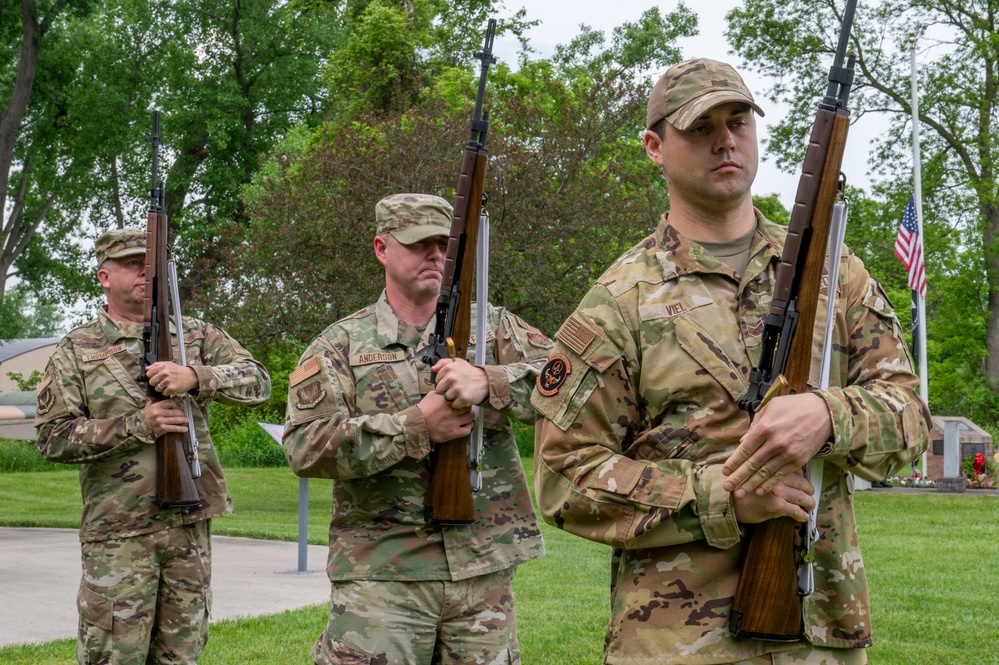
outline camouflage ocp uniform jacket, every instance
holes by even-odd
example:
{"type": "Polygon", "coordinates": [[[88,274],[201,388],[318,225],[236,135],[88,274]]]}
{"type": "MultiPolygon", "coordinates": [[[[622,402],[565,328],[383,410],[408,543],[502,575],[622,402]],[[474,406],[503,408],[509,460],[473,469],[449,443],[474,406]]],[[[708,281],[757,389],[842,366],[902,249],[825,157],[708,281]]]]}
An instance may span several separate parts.
{"type": "MultiPolygon", "coordinates": [[[[748,373],[760,358],[762,332],[786,231],[757,214],[759,222],[748,266],[741,278],[697,244],[682,237],[663,218],[653,234],[619,258],[597,282],[556,334],[556,347],[540,378],[532,403],[546,416],[537,424],[535,480],[539,507],[548,522],[578,535],[613,546],[612,613],[605,642],[607,663],[726,663],[799,646],[732,638],[726,627],[738,579],[743,531],[735,518],[730,495],[722,489],[722,462],[735,450],[750,421],[736,403],[748,390],[748,373]]],[[[818,520],[820,538],[816,553],[816,592],[804,600],[805,633],[809,642],[832,649],[869,646],[871,630],[867,584],[857,536],[850,473],[879,480],[916,457],[928,444],[928,412],[916,393],[918,382],[890,301],[853,252],[845,251],[838,284],[830,388],[819,392],[830,412],[835,436],[818,454],[826,462],[818,520]]],[[[815,389],[827,300],[827,279],[819,303],[810,386],[815,389]]]]}
{"type": "MultiPolygon", "coordinates": [[[[489,396],[479,412],[486,429],[482,465],[483,488],[474,494],[476,521],[470,525],[441,527],[424,521],[424,500],[430,477],[429,454],[432,445],[418,403],[433,387],[429,368],[421,360],[435,325],[433,319],[423,332],[396,317],[383,293],[377,303],[328,327],[303,355],[290,380],[284,447],[289,464],[298,476],[334,479],[328,574],[331,580],[460,580],[501,570],[543,555],[544,547],[515,441],[507,417],[532,422],[537,415],[528,405],[536,376],[552,345],[548,338],[503,308],[488,307],[489,328],[486,333],[489,396]]],[[[468,357],[473,357],[477,333],[474,329],[468,357]]]]}
{"type": "MultiPolygon", "coordinates": [[[[254,359],[240,343],[212,324],[188,317],[183,318],[186,359],[200,380],[192,404],[202,475],[194,481],[203,504],[188,508],[159,508],[156,503],[156,439],[142,409],[150,397],[137,383],[140,371],[142,325],[114,321],[102,307],[96,319],[68,333],[58,344],[39,387],[36,421],[39,448],[46,460],[79,465],[83,505],[81,543],[130,537],[232,513],[232,504],[218,457],[209,437],[207,413],[213,399],[228,404],[256,405],[267,400],[270,393],[270,380],[265,367],[254,359]]],[[[171,321],[171,330],[177,362],[176,332],[171,321]]]]}

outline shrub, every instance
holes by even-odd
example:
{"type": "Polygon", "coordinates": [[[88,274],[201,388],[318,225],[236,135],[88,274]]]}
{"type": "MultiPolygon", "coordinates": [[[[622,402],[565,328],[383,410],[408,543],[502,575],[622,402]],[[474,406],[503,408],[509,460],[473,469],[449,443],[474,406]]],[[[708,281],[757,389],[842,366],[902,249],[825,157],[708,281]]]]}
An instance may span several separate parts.
{"type": "Polygon", "coordinates": [[[267,367],[272,386],[271,397],[266,403],[253,407],[213,403],[211,407],[210,433],[223,467],[279,467],[287,465],[282,449],[257,423],[262,422],[283,424],[285,419],[285,407],[287,396],[289,374],[295,369],[302,347],[292,344],[283,347],[276,345],[262,352],[251,350],[255,357],[267,367]]]}
{"type": "Polygon", "coordinates": [[[223,468],[242,467],[282,467],[287,465],[281,446],[252,419],[246,419],[226,432],[217,439],[213,433],[213,440],[223,468]]]}
{"type": "Polygon", "coordinates": [[[996,463],[985,455],[984,464],[984,473],[980,474],[976,473],[974,467],[974,457],[968,456],[963,459],[962,465],[962,469],[966,482],[968,488],[992,488],[994,485],[994,480],[996,476],[996,463]]]}
{"type": "Polygon", "coordinates": [[[43,458],[34,441],[0,439],[0,473],[13,472],[46,471],[58,471],[68,469],[67,465],[49,461],[43,458]]]}
{"type": "Polygon", "coordinates": [[[526,458],[533,459],[534,451],[534,426],[522,423],[512,419],[510,421],[515,439],[521,456],[526,458]]]}

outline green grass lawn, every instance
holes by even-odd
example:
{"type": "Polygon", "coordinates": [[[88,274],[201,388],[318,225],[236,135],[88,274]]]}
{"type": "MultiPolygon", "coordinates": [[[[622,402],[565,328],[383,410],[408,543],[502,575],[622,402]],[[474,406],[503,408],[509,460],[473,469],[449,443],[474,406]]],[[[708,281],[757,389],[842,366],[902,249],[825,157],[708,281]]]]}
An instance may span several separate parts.
{"type": "MultiPolygon", "coordinates": [[[[875,646],[868,652],[874,665],[945,664],[987,665],[999,662],[999,575],[999,497],[913,493],[862,492],[857,497],[860,537],[871,587],[875,646]]],[[[521,567],[514,581],[523,662],[529,665],[593,664],[601,662],[603,633],[608,611],[609,549],[542,525],[549,555],[521,567]]],[[[265,617],[217,622],[201,661],[202,665],[309,664],[308,650],[326,621],[326,607],[321,605],[265,617]]],[[[214,534],[296,540],[298,480],[286,469],[232,469],[227,471],[237,515],[213,521],[214,534]]],[[[66,471],[0,474],[0,526],[79,526],[80,502],[76,472],[66,471]]],[[[11,665],[59,665],[75,663],[73,640],[62,640],[42,645],[0,649],[0,662],[11,665]]],[[[329,482],[310,481],[309,541],[326,545],[330,502],[329,482]]]]}

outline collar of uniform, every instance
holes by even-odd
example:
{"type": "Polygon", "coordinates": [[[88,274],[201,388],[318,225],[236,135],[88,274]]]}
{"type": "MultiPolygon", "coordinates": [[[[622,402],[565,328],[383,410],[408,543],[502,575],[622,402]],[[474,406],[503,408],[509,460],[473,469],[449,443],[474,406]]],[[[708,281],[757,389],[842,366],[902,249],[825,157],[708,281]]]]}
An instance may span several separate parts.
{"type": "Polygon", "coordinates": [[[143,327],[142,324],[124,322],[114,320],[107,312],[107,304],[98,309],[98,320],[105,335],[109,342],[113,344],[125,338],[132,339],[141,339],[143,327]]]}
{"type": "MultiPolygon", "coordinates": [[[[660,261],[663,267],[665,279],[673,279],[687,274],[724,272],[728,274],[732,270],[715,258],[711,254],[682,235],[668,223],[668,212],[661,217],[653,235],[655,245],[662,254],[660,261]]],[[[786,234],[786,229],[766,219],[759,210],[753,208],[757,218],[757,234],[752,244],[750,264],[755,264],[759,258],[765,264],[771,260],[780,257],[783,238],[786,234]],[[759,256],[762,252],[766,253],[763,257],[759,256]]]]}
{"type": "Polygon", "coordinates": [[[428,335],[434,330],[436,315],[431,319],[421,334],[415,326],[399,319],[392,309],[387,299],[387,294],[384,289],[375,306],[377,345],[381,348],[397,345],[409,348],[421,348],[426,345],[428,335]]]}

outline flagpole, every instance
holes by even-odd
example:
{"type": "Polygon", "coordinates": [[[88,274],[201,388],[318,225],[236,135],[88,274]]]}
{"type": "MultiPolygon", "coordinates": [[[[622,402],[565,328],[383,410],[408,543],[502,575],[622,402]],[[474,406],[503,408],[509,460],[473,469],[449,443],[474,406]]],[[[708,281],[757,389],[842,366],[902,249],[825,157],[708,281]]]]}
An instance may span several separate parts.
{"type": "MultiPolygon", "coordinates": [[[[909,39],[911,47],[911,76],[913,164],[913,193],[916,211],[916,220],[920,243],[925,247],[923,229],[923,219],[921,195],[921,178],[918,97],[918,80],[916,58],[916,37],[912,35],[909,39]]],[[[918,366],[920,385],[920,395],[924,402],[928,404],[928,382],[926,350],[926,334],[925,297],[917,292],[916,296],[918,303],[918,337],[919,341],[918,366]]],[[[928,458],[925,450],[922,457],[923,471],[923,477],[926,478],[928,458]]],[[[926,260],[924,251],[923,256],[924,265],[926,260]]]]}

